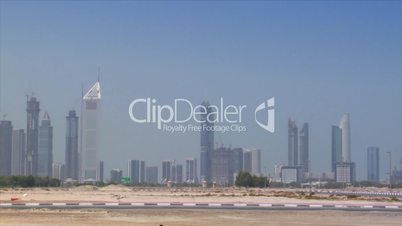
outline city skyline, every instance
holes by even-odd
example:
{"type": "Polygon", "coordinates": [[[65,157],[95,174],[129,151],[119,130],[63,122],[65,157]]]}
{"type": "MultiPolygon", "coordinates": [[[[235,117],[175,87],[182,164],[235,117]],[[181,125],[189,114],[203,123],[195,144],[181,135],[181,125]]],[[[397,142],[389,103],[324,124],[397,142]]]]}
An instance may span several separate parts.
{"type": "MultiPolygon", "coordinates": [[[[63,161],[65,145],[65,115],[70,109],[80,110],[82,83],[86,89],[96,78],[96,67],[101,66],[103,102],[102,143],[100,159],[107,160],[105,172],[117,167],[123,169],[127,159],[144,159],[152,165],[159,165],[161,159],[178,159],[182,165],[187,156],[199,157],[199,133],[171,134],[160,133],[152,127],[132,124],[127,114],[128,105],[132,98],[154,96],[162,102],[169,102],[175,97],[187,97],[196,104],[208,99],[211,104],[218,103],[220,96],[231,103],[257,105],[268,97],[275,96],[276,130],[274,134],[267,133],[251,123],[247,118],[248,132],[240,135],[233,133],[215,135],[215,140],[228,146],[259,148],[263,157],[261,165],[273,173],[273,165],[287,163],[286,121],[289,116],[299,122],[309,122],[311,172],[331,172],[331,125],[336,124],[342,114],[349,112],[352,118],[353,140],[351,144],[351,159],[356,161],[357,179],[366,179],[366,147],[379,146],[383,153],[392,152],[392,167],[398,167],[401,157],[401,107],[401,86],[400,59],[400,29],[400,3],[368,3],[363,7],[354,3],[341,3],[350,6],[350,11],[339,12],[335,3],[309,3],[298,8],[282,3],[231,3],[218,15],[215,7],[220,7],[223,3],[213,3],[213,7],[207,3],[187,3],[178,8],[194,10],[192,16],[168,5],[152,3],[158,9],[148,16],[136,7],[150,7],[141,3],[119,3],[114,8],[100,6],[93,10],[95,17],[80,16],[71,21],[71,15],[85,15],[89,9],[85,3],[71,4],[42,3],[36,5],[1,2],[1,54],[0,115],[7,114],[6,120],[12,121],[14,129],[26,129],[25,92],[34,92],[41,104],[52,116],[54,131],[54,161],[63,161]],[[310,28],[315,32],[304,32],[299,23],[310,28]],[[287,21],[277,22],[283,14],[288,16],[287,21]],[[238,14],[243,15],[244,21],[232,18],[238,14]],[[200,15],[209,15],[210,19],[200,19],[200,15]],[[126,19],[115,17],[118,11],[126,19]],[[310,10],[309,6],[316,6],[320,10],[310,10]],[[338,35],[347,32],[348,36],[338,35]],[[252,16],[247,9],[253,10],[252,16]]],[[[384,179],[387,166],[386,157],[380,156],[381,178],[384,179]]]]}
{"type": "MultiPolygon", "coordinates": [[[[302,174],[308,172],[309,158],[309,137],[308,133],[309,128],[308,123],[303,123],[303,128],[299,131],[295,121],[289,118],[288,123],[288,165],[284,168],[300,167],[301,173],[298,177],[303,178],[302,174]]],[[[350,167],[347,164],[351,163],[353,168],[353,175],[348,175],[354,180],[356,179],[355,172],[355,163],[350,159],[351,153],[350,148],[351,147],[349,113],[342,115],[339,126],[332,126],[332,142],[331,146],[332,170],[335,174],[335,180],[337,177],[333,167],[338,164],[342,167],[350,167]]],[[[51,125],[50,117],[47,111],[45,111],[39,127],[38,136],[38,145],[37,164],[38,168],[36,171],[37,176],[51,177],[54,170],[54,165],[59,163],[53,160],[53,128],[51,125]]],[[[187,164],[187,159],[172,156],[174,160],[162,161],[162,175],[167,177],[158,178],[160,183],[165,183],[170,180],[182,183],[187,176],[183,172],[183,164],[176,164],[176,158],[187,164]],[[180,168],[180,179],[177,179],[177,174],[176,167],[180,168]],[[163,164],[168,164],[169,172],[165,172],[166,168],[163,164]]],[[[78,137],[81,134],[70,130],[79,130],[78,119],[74,110],[70,110],[67,117],[66,132],[66,139],[65,160],[62,166],[66,167],[63,172],[65,178],[75,179],[68,176],[68,155],[72,155],[70,150],[75,144],[71,143],[71,139],[75,140],[77,147],[79,138],[71,138],[71,133],[78,137]]],[[[260,175],[261,171],[261,150],[251,150],[240,148],[242,150],[242,166],[241,171],[249,172],[255,175],[260,175]]],[[[127,171],[121,170],[124,174],[131,178],[131,184],[145,183],[146,173],[145,161],[133,160],[129,160],[127,171]],[[137,169],[135,174],[141,173],[141,177],[137,176],[130,176],[134,173],[132,164],[136,164],[138,168],[141,162],[141,170],[137,169]]],[[[39,119],[34,118],[40,113],[39,105],[40,103],[33,95],[27,103],[27,125],[36,125],[35,120],[39,124],[39,119]]],[[[212,172],[214,157],[221,150],[228,151],[227,158],[232,164],[236,164],[234,159],[231,153],[239,148],[235,148],[232,150],[223,147],[219,148],[214,145],[208,156],[208,170],[211,174],[209,181],[213,181],[212,172]]],[[[93,105],[94,97],[97,102],[100,98],[100,84],[98,77],[98,82],[83,96],[84,106],[86,108],[93,106],[99,107],[99,105],[93,105]],[[90,100],[91,104],[86,104],[86,100],[90,100]]],[[[209,131],[210,132],[200,131],[201,149],[201,158],[203,157],[202,153],[205,146],[212,144],[216,133],[209,131]]],[[[12,156],[21,154],[19,153],[14,153],[14,148],[11,144],[10,152],[11,166],[5,170],[11,173],[17,171],[11,162],[15,162],[12,156]]],[[[16,136],[20,133],[24,134],[24,130],[19,129],[13,130],[12,121],[1,120],[2,123],[10,123],[11,132],[16,136]]],[[[379,172],[379,164],[378,162],[376,168],[377,172],[374,180],[372,176],[367,178],[368,181],[380,181],[379,172]]],[[[29,161],[29,153],[22,161],[26,161],[24,168],[28,168],[31,163],[29,161]]],[[[83,164],[82,159],[79,159],[76,164],[81,162],[81,170],[88,166],[83,164]]],[[[321,172],[315,172],[315,177],[320,177],[319,174],[328,172],[330,171],[323,171],[321,172]]],[[[201,103],[208,109],[209,102],[205,101],[201,103]]],[[[206,116],[211,113],[209,109],[205,114],[201,114],[201,118],[206,116]]],[[[367,150],[367,158],[369,158],[369,150],[377,147],[369,147],[367,150]]],[[[95,114],[89,114],[96,117],[94,119],[99,120],[98,116],[99,112],[95,114]]],[[[29,174],[29,170],[24,173],[15,173],[15,175],[29,174]]],[[[371,171],[370,166],[367,166],[367,176],[371,171]]],[[[219,184],[230,184],[234,182],[227,181],[219,184]]],[[[103,162],[101,159],[96,165],[98,172],[99,162],[103,162]]],[[[85,149],[81,149],[80,153],[84,154],[85,149]]],[[[14,144],[14,137],[9,141],[14,144]]],[[[379,162],[379,156],[377,152],[377,161],[379,162]]],[[[115,170],[120,168],[113,168],[110,172],[115,170]]],[[[84,131],[84,126],[79,131],[84,131]]],[[[95,179],[89,178],[92,182],[95,179]]],[[[17,149],[20,144],[17,143],[17,149]]],[[[200,172],[200,178],[203,178],[200,172]]],[[[397,169],[396,165],[393,169],[397,169]]],[[[31,126],[26,127],[31,129],[31,126]]],[[[368,165],[370,160],[367,160],[368,165]]]]}

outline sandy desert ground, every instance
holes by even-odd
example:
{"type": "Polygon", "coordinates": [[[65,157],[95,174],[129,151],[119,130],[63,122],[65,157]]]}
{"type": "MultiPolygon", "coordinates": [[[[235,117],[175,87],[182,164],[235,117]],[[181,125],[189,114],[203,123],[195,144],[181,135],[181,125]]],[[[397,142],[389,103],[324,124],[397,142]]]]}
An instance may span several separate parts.
{"type": "MultiPolygon", "coordinates": [[[[322,210],[283,210],[217,209],[54,209],[34,208],[32,209],[0,209],[0,226],[9,226],[20,225],[24,226],[51,225],[156,225],[275,225],[397,225],[402,225],[402,212],[348,211],[322,210]]],[[[369,197],[356,197],[317,195],[300,194],[288,189],[256,189],[234,188],[199,188],[131,187],[112,185],[104,187],[84,186],[69,188],[4,188],[0,189],[0,202],[11,202],[10,198],[19,198],[18,202],[137,202],[156,202],[239,203],[263,203],[282,204],[286,203],[325,204],[355,204],[374,205],[378,204],[395,205],[402,205],[401,201],[393,201],[389,198],[369,197]]]]}
{"type": "Polygon", "coordinates": [[[295,190],[287,189],[266,189],[226,188],[211,188],[189,187],[174,188],[158,187],[131,187],[119,185],[110,185],[105,187],[83,186],[68,188],[4,188],[0,189],[0,202],[10,202],[10,198],[17,198],[21,201],[28,202],[84,202],[88,201],[95,202],[176,202],[214,202],[223,203],[227,202],[238,203],[276,203],[280,204],[285,203],[296,203],[345,204],[365,204],[369,205],[381,202],[396,204],[402,204],[402,201],[397,202],[385,197],[356,197],[320,195],[316,194],[312,195],[296,193],[295,190]]]}

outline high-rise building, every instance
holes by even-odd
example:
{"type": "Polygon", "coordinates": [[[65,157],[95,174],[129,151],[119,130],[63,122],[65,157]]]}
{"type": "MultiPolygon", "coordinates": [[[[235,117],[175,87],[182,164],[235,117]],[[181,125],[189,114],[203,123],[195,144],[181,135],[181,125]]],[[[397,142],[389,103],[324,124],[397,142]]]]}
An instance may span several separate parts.
{"type": "Polygon", "coordinates": [[[295,121],[289,118],[288,123],[288,166],[297,166],[298,164],[298,129],[296,124],[295,121]]]}
{"type": "Polygon", "coordinates": [[[243,171],[243,149],[241,148],[235,148],[231,150],[231,172],[236,175],[233,175],[233,176],[237,175],[240,171],[243,171]]]}
{"type": "Polygon", "coordinates": [[[53,128],[51,125],[51,121],[48,112],[45,112],[39,130],[39,135],[38,158],[38,163],[37,174],[38,176],[47,177],[52,177],[53,150],[53,128]]]}
{"type": "Polygon", "coordinates": [[[139,184],[139,168],[140,168],[139,164],[139,160],[128,160],[127,171],[128,174],[127,174],[130,179],[131,184],[139,184]]]}
{"type": "Polygon", "coordinates": [[[171,171],[172,161],[168,160],[164,160],[163,162],[162,160],[162,176],[161,183],[166,183],[171,180],[171,171]]]}
{"type": "Polygon", "coordinates": [[[131,183],[132,184],[137,184],[144,183],[145,181],[145,163],[144,161],[136,160],[128,160],[128,177],[130,177],[131,183]]]}
{"type": "Polygon", "coordinates": [[[210,106],[208,102],[205,101],[201,104],[204,106],[205,110],[200,116],[202,122],[201,125],[201,131],[200,136],[201,134],[200,145],[200,181],[211,181],[211,154],[214,149],[214,134],[213,129],[207,129],[215,124],[213,122],[215,117],[215,113],[210,106]]]}
{"type": "Polygon", "coordinates": [[[394,169],[395,170],[392,170],[390,179],[389,183],[394,184],[401,184],[402,182],[402,170],[398,170],[394,169]]]}
{"type": "Polygon", "coordinates": [[[120,184],[122,180],[122,177],[123,173],[121,169],[112,169],[110,172],[110,181],[113,183],[120,184]]]}
{"type": "Polygon", "coordinates": [[[171,174],[170,181],[175,182],[176,182],[177,176],[176,164],[174,160],[171,166],[171,170],[169,171],[171,171],[170,176],[171,174]]]}
{"type": "Polygon", "coordinates": [[[144,182],[151,184],[158,184],[158,167],[156,166],[150,166],[146,167],[146,181],[144,182]]]}
{"type": "Polygon", "coordinates": [[[13,130],[12,135],[12,157],[11,164],[12,168],[11,171],[11,175],[25,175],[25,133],[23,129],[16,129],[18,130],[13,130]]]}
{"type": "Polygon", "coordinates": [[[278,182],[281,181],[282,176],[281,175],[282,167],[284,167],[284,166],[280,164],[276,164],[275,166],[274,164],[274,181],[278,182]]]}
{"type": "Polygon", "coordinates": [[[102,160],[100,160],[99,165],[99,180],[100,182],[104,182],[104,161],[102,160]]]}
{"type": "Polygon", "coordinates": [[[144,183],[145,181],[146,172],[145,171],[146,168],[145,161],[140,161],[140,183],[144,183]]]}
{"type": "Polygon", "coordinates": [[[349,114],[344,114],[341,119],[339,127],[342,129],[342,162],[351,162],[351,152],[350,148],[351,144],[351,134],[350,129],[349,114]]]}
{"type": "Polygon", "coordinates": [[[251,150],[247,150],[247,149],[243,151],[243,171],[246,172],[252,173],[252,154],[251,150]]]}
{"type": "Polygon", "coordinates": [[[336,171],[336,164],[340,162],[342,162],[342,129],[338,126],[332,126],[332,142],[331,149],[332,155],[331,159],[332,165],[332,172],[335,173],[336,171]]]}
{"type": "Polygon", "coordinates": [[[367,180],[373,182],[378,182],[380,181],[379,176],[379,147],[368,147],[367,150],[367,180]]]}
{"type": "Polygon", "coordinates": [[[66,178],[66,174],[65,176],[66,170],[65,165],[59,162],[57,162],[52,164],[52,174],[53,178],[54,178],[61,180],[65,180],[66,178]]]}
{"type": "Polygon", "coordinates": [[[40,113],[39,103],[36,98],[32,96],[27,102],[27,109],[26,107],[27,115],[27,128],[26,132],[27,137],[26,142],[26,174],[29,175],[37,176],[38,162],[38,151],[39,129],[39,111],[40,113]]]}
{"type": "Polygon", "coordinates": [[[176,167],[176,183],[183,183],[183,166],[181,164],[177,164],[176,167]]]}
{"type": "Polygon", "coordinates": [[[211,178],[212,182],[214,182],[218,185],[228,186],[229,185],[233,184],[233,175],[231,171],[230,173],[231,165],[231,152],[229,148],[221,147],[212,152],[211,160],[212,160],[212,172],[211,178]]]}
{"type": "Polygon", "coordinates": [[[195,158],[190,158],[186,159],[186,178],[185,182],[188,183],[196,184],[198,183],[197,174],[197,159],[195,158]]]}
{"type": "Polygon", "coordinates": [[[255,149],[251,151],[251,173],[257,176],[260,176],[261,174],[261,150],[259,149],[255,149]]]}
{"type": "Polygon", "coordinates": [[[336,169],[335,176],[336,182],[347,183],[349,183],[355,181],[355,164],[352,162],[341,162],[336,164],[336,169]]]}
{"type": "Polygon", "coordinates": [[[79,157],[78,146],[78,141],[79,119],[76,114],[76,110],[70,110],[67,117],[66,118],[66,125],[65,156],[66,178],[70,178],[74,180],[78,180],[79,178],[79,160],[78,155],[79,157]]]}
{"type": "Polygon", "coordinates": [[[81,172],[81,181],[85,181],[92,182],[99,180],[99,151],[100,147],[99,142],[99,134],[100,136],[99,127],[99,123],[101,98],[100,85],[98,80],[91,88],[83,97],[82,105],[81,110],[82,110],[81,123],[81,134],[82,138],[81,143],[81,172]]]}
{"type": "Polygon", "coordinates": [[[288,183],[299,182],[301,178],[300,177],[300,173],[301,167],[297,166],[282,166],[281,169],[280,173],[281,177],[281,182],[284,183],[288,183]]]}
{"type": "Polygon", "coordinates": [[[350,129],[349,114],[344,114],[340,121],[339,127],[335,126],[332,126],[332,169],[335,174],[336,181],[341,182],[346,182],[348,183],[355,180],[355,166],[354,162],[351,162],[351,134],[350,129]]]}
{"type": "Polygon", "coordinates": [[[309,172],[309,128],[308,123],[304,123],[302,128],[300,131],[300,144],[299,148],[300,154],[300,162],[302,174],[309,172]]]}
{"type": "Polygon", "coordinates": [[[12,159],[12,130],[13,132],[12,121],[2,120],[0,122],[0,176],[10,176],[12,167],[11,165],[12,159]]]}

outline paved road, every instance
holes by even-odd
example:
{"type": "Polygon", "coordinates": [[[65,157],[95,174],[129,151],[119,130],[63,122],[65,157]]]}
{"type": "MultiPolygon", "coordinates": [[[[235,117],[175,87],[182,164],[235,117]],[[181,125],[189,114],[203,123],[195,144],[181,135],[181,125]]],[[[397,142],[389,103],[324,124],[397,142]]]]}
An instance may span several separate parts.
{"type": "Polygon", "coordinates": [[[105,208],[124,209],[147,208],[194,208],[238,209],[255,209],[278,210],[346,210],[369,211],[395,211],[402,212],[402,205],[390,204],[363,205],[341,204],[294,204],[290,203],[286,204],[260,203],[189,203],[191,202],[179,203],[175,202],[171,203],[163,202],[159,203],[147,202],[142,203],[106,202],[56,202],[52,203],[46,202],[4,202],[0,204],[0,208],[14,208],[18,209],[35,208],[48,208],[52,209],[69,208],[73,209],[84,208],[105,208]]]}
{"type": "MultiPolygon", "coordinates": [[[[380,197],[397,197],[402,198],[402,193],[394,192],[377,192],[355,191],[335,190],[311,190],[312,193],[313,192],[319,194],[325,194],[344,195],[354,195],[361,196],[380,197]]],[[[307,189],[303,189],[305,190],[298,190],[298,192],[311,192],[307,189]]]]}

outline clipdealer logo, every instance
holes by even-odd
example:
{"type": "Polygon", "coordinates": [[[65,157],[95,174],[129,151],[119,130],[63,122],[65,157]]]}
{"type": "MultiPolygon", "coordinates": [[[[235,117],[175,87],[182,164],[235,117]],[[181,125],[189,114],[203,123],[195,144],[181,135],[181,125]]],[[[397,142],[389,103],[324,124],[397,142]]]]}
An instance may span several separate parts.
{"type": "MultiPolygon", "coordinates": [[[[148,97],[133,100],[130,104],[128,109],[129,117],[133,122],[142,124],[143,123],[156,124],[158,130],[162,130],[168,132],[182,132],[193,131],[198,132],[202,131],[227,132],[245,132],[247,129],[243,122],[243,118],[247,105],[226,105],[221,97],[219,105],[211,105],[207,104],[193,105],[188,99],[180,98],[174,100],[172,105],[160,105],[155,98],[148,97]]],[[[255,122],[263,129],[271,133],[275,132],[275,112],[274,108],[275,102],[274,96],[259,105],[254,112],[255,122]],[[256,114],[260,112],[266,115],[267,120],[261,123],[256,114]]]]}

